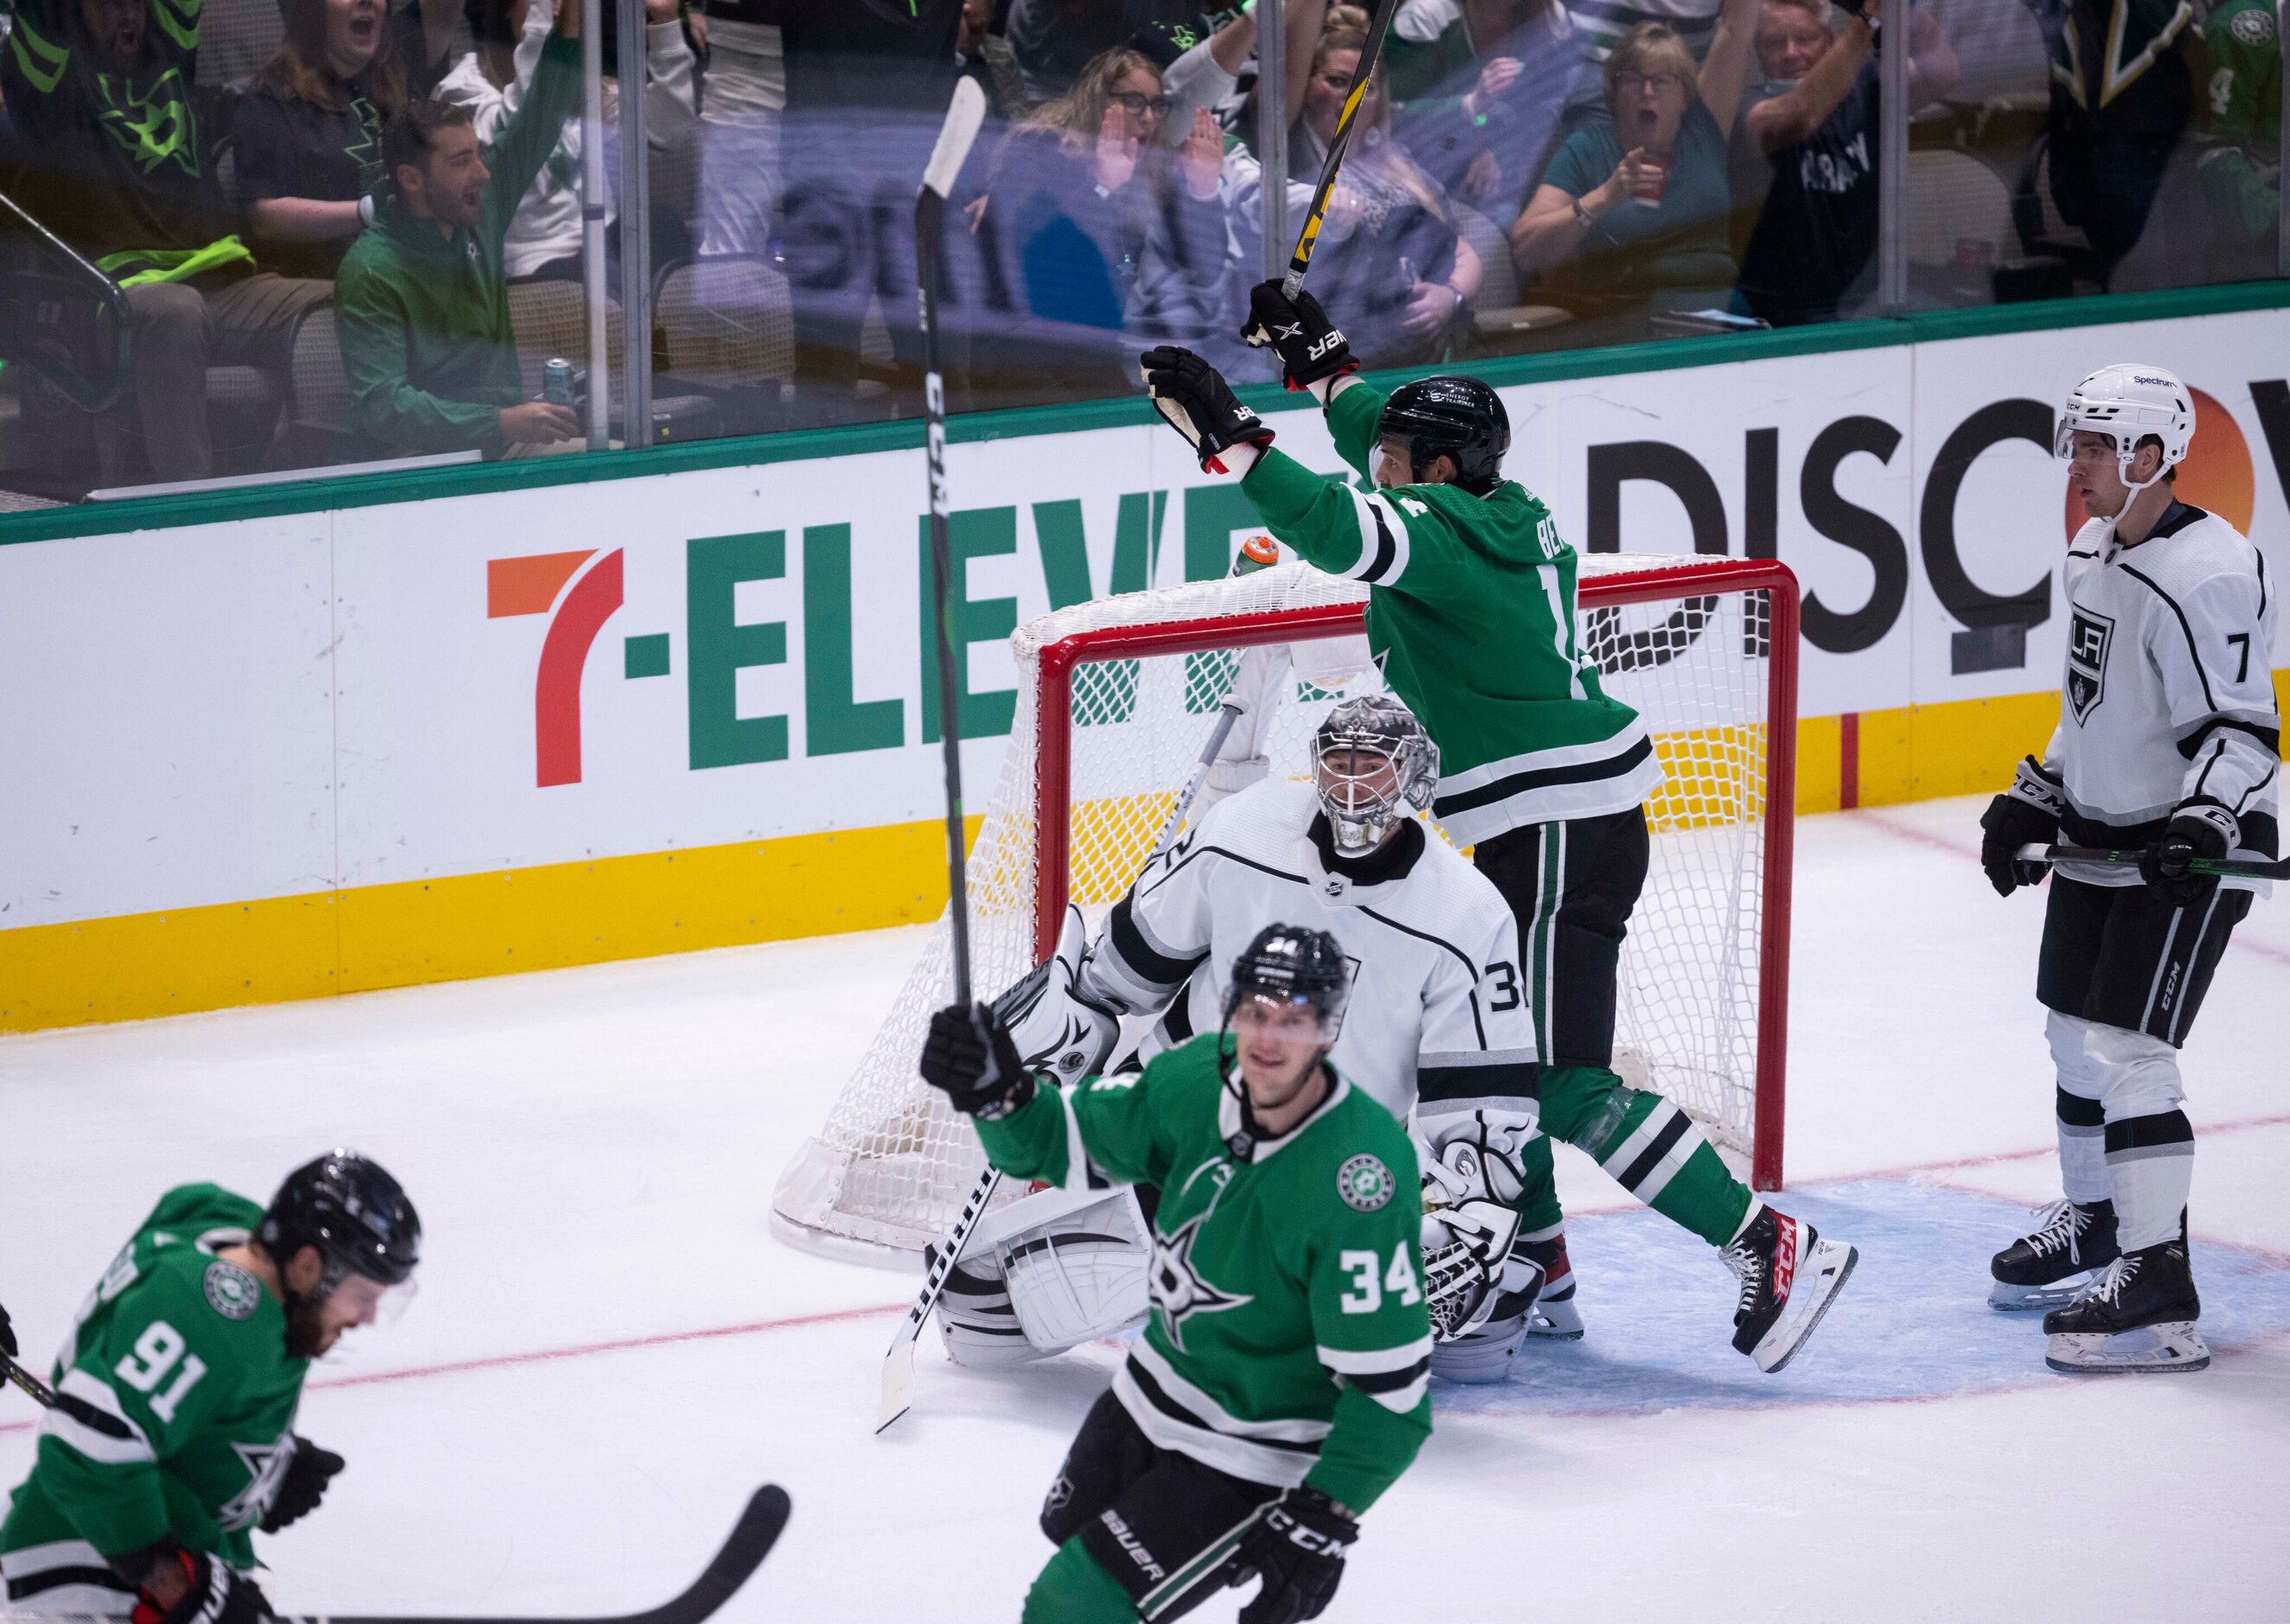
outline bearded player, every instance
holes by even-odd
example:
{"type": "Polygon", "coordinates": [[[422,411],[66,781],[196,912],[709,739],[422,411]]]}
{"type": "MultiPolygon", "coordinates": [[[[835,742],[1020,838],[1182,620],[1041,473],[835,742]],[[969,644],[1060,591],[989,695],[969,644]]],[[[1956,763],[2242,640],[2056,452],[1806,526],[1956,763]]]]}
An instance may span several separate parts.
{"type": "Polygon", "coordinates": [[[1392,1115],[1328,1063],[1344,1019],[1349,967],[1336,940],[1316,930],[1269,925],[1235,958],[1218,1028],[1159,1054],[1137,1073],[1080,1078],[1064,1088],[1024,1069],[1007,1028],[983,1004],[935,1015],[921,1063],[923,1078],[973,1120],[988,1156],[1008,1175],[1076,1188],[1145,1182],[1163,1192],[1154,1218],[1150,1324],[1085,1422],[1045,1500],[1040,1524],[1059,1549],[1028,1594],[1026,1624],[1080,1624],[1177,1617],[1218,1590],[1261,1576],[1260,1594],[1240,1613],[1246,1624],[1282,1624],[1318,1615],[1334,1592],[1361,1514],[1407,1468],[1431,1428],[1427,1388],[1430,1338],[1418,1241],[1417,1167],[1413,1145],[1392,1115]]]}
{"type": "MultiPolygon", "coordinates": [[[[1385,396],[1360,380],[1343,336],[1309,293],[1288,300],[1275,281],[1253,290],[1249,341],[1278,352],[1289,383],[1322,401],[1339,453],[1379,491],[1333,484],[1272,447],[1272,433],[1199,356],[1165,346],[1142,356],[1151,396],[1211,471],[1234,471],[1269,532],[1317,567],[1368,585],[1367,633],[1389,682],[1421,719],[1442,756],[1433,815],[1503,895],[1517,920],[1541,1055],[1540,1122],[1544,1133],[1577,1144],[1637,1197],[1715,1246],[1740,1283],[1732,1343],[1768,1372],[1782,1368],[1811,1334],[1858,1259],[1853,1249],[1766,1205],[1732,1175],[1685,1111],[1658,1092],[1628,1086],[1612,1068],[1618,956],[1650,859],[1643,799],[1661,776],[1642,719],[1602,690],[1596,664],[1580,647],[1575,612],[1575,557],[1544,505],[1500,472],[1509,430],[1499,397],[1477,379],[1434,376],[1385,396]]],[[[1530,1145],[1520,1245],[1549,1244],[1561,1223],[1546,1139],[1530,1145]]]]}
{"type": "MultiPolygon", "coordinates": [[[[1284,920],[1327,933],[1341,946],[1357,988],[1331,1059],[1419,1138],[1429,1221],[1421,1237],[1432,1271],[1456,1287],[1434,1302],[1431,1373],[1459,1381],[1499,1380],[1530,1326],[1563,1336],[1563,1302],[1535,1312],[1541,1271],[1514,1251],[1524,1147],[1536,1136],[1536,1060],[1510,909],[1486,879],[1420,820],[1437,780],[1437,752],[1414,716],[1394,697],[1373,694],[1337,705],[1316,732],[1313,781],[1261,781],[1217,804],[1175,847],[1149,862],[1085,952],[1079,913],[1071,911],[1059,956],[997,1005],[1026,1065],[1066,1081],[1100,1071],[1117,1046],[1120,1017],[1158,1017],[1139,1047],[1145,1060],[1218,1025],[1234,964],[1268,921],[1284,920]]],[[[1148,1223],[1157,1190],[1045,1190],[1022,1198],[981,1223],[939,1302],[949,1354],[965,1364],[1013,1364],[1125,1329],[1147,1314],[1148,1223]]]]}
{"type": "Polygon", "coordinates": [[[308,1367],[351,1328],[372,1324],[386,1292],[410,1281],[419,1260],[420,1220],[396,1180],[363,1156],[337,1149],[290,1173],[268,1208],[210,1184],[182,1185],[164,1196],[84,1304],[52,1378],[63,1404],[45,1413],[31,1476],[16,1491],[0,1539],[8,1609],[20,1613],[133,1616],[139,1624],[262,1624],[270,1611],[254,1580],[253,1529],[274,1534],[316,1508],[344,1460],[294,1435],[293,1422],[308,1367]]]}
{"type": "Polygon", "coordinates": [[[2056,1072],[2055,1113],[2064,1194],[2040,1226],[1992,1259],[1990,1304],[2004,1310],[2046,1308],[2047,1363],[2057,1371],[2192,1371],[2208,1364],[2185,1232],[2194,1149],[2178,1060],[2230,934],[2265,882],[2202,874],[2198,859],[2270,859],[2277,853],[2281,732],[2270,669],[2280,596],[2258,549],[2222,518],[2177,500],[2173,482],[2195,432],[2194,400],[2175,375],[2149,364],[2122,364],[2094,372],[2068,397],[2056,444],[2090,516],[2071,544],[2062,574],[2070,615],[2061,719],[2041,761],[2030,756],[1982,817],[1982,865],[2000,896],[2044,879],[2046,866],[2019,860],[2022,845],[2054,842],[2142,853],[2137,867],[2062,862],[2052,875],[2037,981],[2056,1072]]]}

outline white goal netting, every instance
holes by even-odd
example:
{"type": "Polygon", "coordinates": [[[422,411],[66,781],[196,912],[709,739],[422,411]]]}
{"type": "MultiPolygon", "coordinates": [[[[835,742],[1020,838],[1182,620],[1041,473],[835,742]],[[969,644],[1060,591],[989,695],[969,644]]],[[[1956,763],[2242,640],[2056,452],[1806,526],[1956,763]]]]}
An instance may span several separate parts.
{"type": "MultiPolygon", "coordinates": [[[[1666,777],[1647,804],[1653,857],[1622,956],[1618,1019],[1619,1068],[1685,1106],[1731,1157],[1778,1180],[1779,1044],[1761,1044],[1762,1009],[1778,966],[1769,922],[1768,818],[1793,739],[1794,686],[1773,680],[1771,589],[1743,586],[1741,561],[1604,554],[1581,560],[1582,641],[1613,693],[1646,716],[1666,777]]],[[[1016,718],[1002,772],[975,843],[967,877],[976,996],[991,1000],[1044,957],[1066,901],[1079,904],[1093,928],[1141,868],[1208,736],[1245,642],[1300,642],[1356,631],[1365,589],[1294,563],[1249,575],[1098,600],[1023,625],[1012,639],[1019,674],[1016,718]],[[1045,874],[1037,831],[1045,816],[1069,831],[1065,872],[1045,874]],[[1117,658],[1093,645],[1119,635],[1117,658]]],[[[826,1122],[784,1171],[772,1199],[774,1230],[797,1244],[891,1262],[949,1228],[984,1164],[974,1135],[919,1078],[916,1068],[929,1013],[951,1000],[950,940],[943,920],[826,1122]]],[[[1293,677],[1259,736],[1275,776],[1308,777],[1311,732],[1336,700],[1383,686],[1372,666],[1329,687],[1293,677]]],[[[1339,682],[1308,654],[1297,667],[1339,682]]]]}

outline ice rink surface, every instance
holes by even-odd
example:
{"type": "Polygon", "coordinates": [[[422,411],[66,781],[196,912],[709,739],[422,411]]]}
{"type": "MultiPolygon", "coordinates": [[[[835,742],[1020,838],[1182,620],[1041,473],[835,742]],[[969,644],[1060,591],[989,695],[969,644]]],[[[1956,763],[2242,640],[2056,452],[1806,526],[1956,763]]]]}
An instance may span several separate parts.
{"type": "MultiPolygon", "coordinates": [[[[261,1545],[282,1612],[599,1614],[649,1606],[690,1582],[757,1482],[784,1483],[797,1509],[781,1547],[722,1616],[729,1620],[1010,1620],[1048,1548],[1033,1524],[1040,1493],[1117,1356],[1105,1346],[998,1378],[955,1370],[925,1336],[915,1411],[885,1437],[871,1436],[879,1358],[909,1281],[789,1251],[767,1233],[770,1187],[863,1047],[923,940],[897,931],[0,1041],[0,1296],[43,1362],[111,1254],[167,1185],[208,1178],[262,1199],[287,1168],[335,1141],[369,1151],[407,1183],[428,1230],[419,1297],[398,1324],[363,1334],[315,1372],[298,1428],[349,1459],[320,1514],[261,1545]]],[[[2214,1365],[2198,1375],[2069,1378],[2046,1372],[2034,1321],[1984,1309],[1984,1260],[2055,1187],[2048,1063],[2031,990],[2041,898],[1995,899],[1974,861],[1977,801],[1810,818],[1799,823],[1785,1207],[1862,1247],[1862,1268],[1790,1370],[1760,1378],[1726,1344],[1733,1282],[1708,1250],[1633,1207],[1577,1152],[1559,1151],[1588,1339],[1573,1348],[1527,1348],[1502,1388],[1435,1389],[1438,1428],[1416,1467],[1369,1516],[1331,1620],[2282,1620],[2290,1605],[2290,896],[2260,904],[2230,948],[2184,1060],[2198,1143],[2191,1228],[2214,1365]]],[[[0,1388],[0,1484],[19,1481],[32,1458],[29,1403],[0,1388]]]]}

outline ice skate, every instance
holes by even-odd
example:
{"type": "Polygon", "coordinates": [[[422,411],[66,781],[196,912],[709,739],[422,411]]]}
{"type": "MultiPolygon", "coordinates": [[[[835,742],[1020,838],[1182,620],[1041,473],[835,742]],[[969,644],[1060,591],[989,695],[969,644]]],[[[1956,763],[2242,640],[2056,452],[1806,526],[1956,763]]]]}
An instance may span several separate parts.
{"type": "Polygon", "coordinates": [[[1774,1374],[1786,1366],[1814,1332],[1857,1262],[1857,1251],[1847,1244],[1821,1240],[1812,1226],[1762,1206],[1740,1236],[1720,1253],[1742,1284],[1733,1346],[1753,1359],[1762,1372],[1774,1374]]]}
{"type": "Polygon", "coordinates": [[[2046,1315],[2043,1327],[2048,1338],[2046,1364],[2053,1370],[2071,1373],[2099,1372],[2147,1373],[2200,1371],[2209,1365],[2209,1351],[2198,1326],[2200,1307],[2183,1241],[2174,1240],[2121,1255],[2075,1302],[2046,1315]]]}
{"type": "Polygon", "coordinates": [[[1542,1284],[1526,1320],[1526,1334],[1532,1337],[1552,1340],[1581,1340],[1585,1329],[1575,1300],[1576,1283],[1563,1232],[1543,1242],[1520,1242],[1519,1250],[1543,1270],[1542,1284]]]}
{"type": "Polygon", "coordinates": [[[2080,1204],[2062,1200],[2038,1209],[2038,1227],[1998,1252],[1992,1258],[1989,1306],[2003,1313],[2055,1308],[2073,1301],[2092,1280],[2120,1255],[2116,1238],[2116,1216],[2111,1201],[2080,1204]]]}

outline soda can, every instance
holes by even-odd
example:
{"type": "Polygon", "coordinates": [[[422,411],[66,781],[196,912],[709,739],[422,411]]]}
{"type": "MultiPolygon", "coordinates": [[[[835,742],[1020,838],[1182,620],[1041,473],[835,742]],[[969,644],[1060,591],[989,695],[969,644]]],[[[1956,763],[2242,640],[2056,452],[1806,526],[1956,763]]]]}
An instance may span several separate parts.
{"type": "Polygon", "coordinates": [[[542,400],[547,403],[568,406],[573,405],[573,365],[568,359],[552,358],[545,363],[542,376],[542,400]]]}

